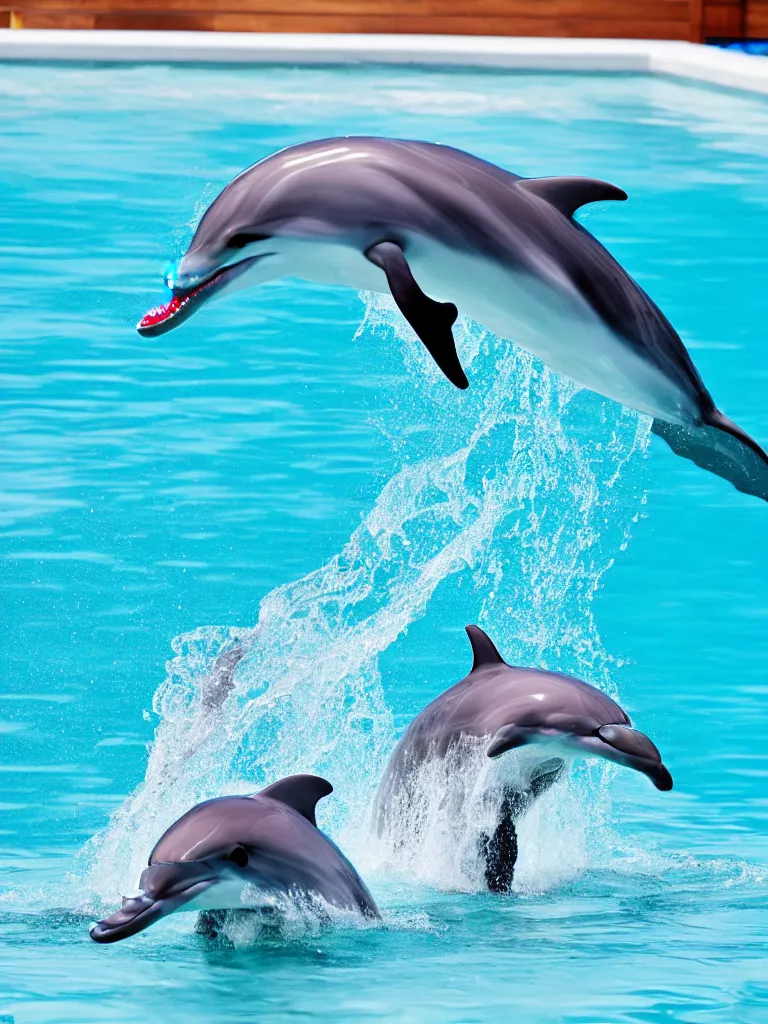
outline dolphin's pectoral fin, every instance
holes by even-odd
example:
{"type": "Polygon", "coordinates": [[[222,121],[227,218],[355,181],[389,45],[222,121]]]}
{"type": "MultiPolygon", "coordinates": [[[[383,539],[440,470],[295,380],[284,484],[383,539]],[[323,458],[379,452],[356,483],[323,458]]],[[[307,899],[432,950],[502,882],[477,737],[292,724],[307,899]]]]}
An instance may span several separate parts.
{"type": "Polygon", "coordinates": [[[541,177],[543,178],[522,179],[516,183],[516,187],[520,188],[544,200],[568,217],[572,217],[576,210],[589,203],[610,200],[626,201],[628,197],[625,191],[605,181],[584,177],[541,177]]]}
{"type": "Polygon", "coordinates": [[[556,757],[548,760],[535,767],[529,783],[529,791],[533,799],[538,798],[560,779],[564,773],[565,763],[562,758],[556,757]]]}
{"type": "Polygon", "coordinates": [[[494,758],[510,750],[524,745],[530,741],[534,730],[514,725],[508,725],[499,729],[492,738],[486,752],[488,757],[494,758]]]}
{"type": "Polygon", "coordinates": [[[554,736],[570,736],[575,733],[577,738],[593,734],[600,723],[588,717],[571,714],[549,713],[542,722],[540,715],[536,715],[534,721],[524,721],[503,726],[494,734],[486,751],[487,757],[494,758],[506,752],[537,740],[541,735],[554,736]]]}
{"type": "Polygon", "coordinates": [[[265,788],[258,795],[282,802],[306,818],[311,824],[316,826],[315,810],[317,801],[333,792],[333,787],[328,781],[319,777],[310,775],[295,775],[283,779],[265,788]]]}
{"type": "Polygon", "coordinates": [[[675,453],[690,460],[700,467],[729,481],[740,491],[768,501],[768,456],[752,438],[717,410],[713,410],[701,425],[684,425],[674,424],[657,418],[653,420],[652,431],[665,440],[675,453]]]}
{"type": "Polygon", "coordinates": [[[454,385],[463,390],[468,387],[468,382],[458,358],[451,328],[458,315],[455,304],[438,302],[428,297],[419,287],[413,276],[401,246],[394,241],[383,241],[366,250],[365,256],[372,263],[384,271],[392,295],[398,307],[443,373],[454,385]]]}
{"type": "Polygon", "coordinates": [[[529,795],[513,790],[507,790],[504,795],[499,821],[492,835],[482,834],[481,839],[481,852],[485,865],[485,877],[487,886],[491,892],[500,893],[509,891],[513,882],[515,864],[518,856],[518,844],[515,821],[524,811],[530,799],[529,795]]]}

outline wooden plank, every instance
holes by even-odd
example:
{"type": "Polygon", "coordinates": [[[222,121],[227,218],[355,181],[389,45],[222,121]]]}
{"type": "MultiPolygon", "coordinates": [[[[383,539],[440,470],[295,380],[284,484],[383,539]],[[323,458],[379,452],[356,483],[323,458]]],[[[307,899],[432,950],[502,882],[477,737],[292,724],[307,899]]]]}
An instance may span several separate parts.
{"type": "Polygon", "coordinates": [[[647,0],[628,4],[609,0],[292,0],[286,10],[285,0],[19,0],[15,3],[0,0],[0,10],[13,10],[26,27],[224,30],[228,31],[301,32],[416,33],[609,37],[686,39],[706,29],[708,15],[719,28],[725,10],[730,18],[742,0],[647,0]]]}
{"type": "Polygon", "coordinates": [[[747,0],[745,15],[745,29],[744,33],[747,38],[760,39],[768,39],[768,0],[747,0]]]}
{"type": "MultiPolygon", "coordinates": [[[[639,21],[620,22],[621,31],[617,32],[616,20],[570,19],[552,20],[517,16],[501,17],[399,16],[255,14],[186,14],[175,12],[154,14],[114,11],[96,15],[96,28],[116,29],[276,32],[389,33],[495,35],[545,35],[562,37],[577,36],[610,38],[618,35],[631,38],[659,38],[688,39],[689,20],[678,22],[639,21]]],[[[28,17],[38,17],[31,11],[28,17]]]]}
{"type": "Polygon", "coordinates": [[[17,0],[12,8],[22,10],[128,14],[134,12],[161,14],[172,12],[199,13],[211,15],[243,13],[254,14],[280,14],[286,17],[308,14],[324,15],[339,14],[353,14],[369,16],[389,16],[484,17],[615,21],[617,25],[656,21],[685,23],[689,16],[689,0],[653,0],[643,5],[643,18],[639,20],[631,8],[617,8],[616,0],[538,0],[534,3],[512,4],[507,0],[292,0],[287,12],[284,0],[17,0]]]}
{"type": "Polygon", "coordinates": [[[690,0],[690,12],[689,16],[690,32],[689,38],[691,42],[698,43],[702,42],[704,38],[703,33],[703,24],[705,0],[690,0]]]}
{"type": "Polygon", "coordinates": [[[744,0],[705,0],[703,14],[703,39],[723,37],[740,38],[744,32],[744,0]]]}
{"type": "Polygon", "coordinates": [[[22,28],[55,29],[93,29],[95,25],[95,16],[78,12],[65,12],[55,13],[28,11],[20,11],[16,9],[10,13],[15,27],[22,28]]]}

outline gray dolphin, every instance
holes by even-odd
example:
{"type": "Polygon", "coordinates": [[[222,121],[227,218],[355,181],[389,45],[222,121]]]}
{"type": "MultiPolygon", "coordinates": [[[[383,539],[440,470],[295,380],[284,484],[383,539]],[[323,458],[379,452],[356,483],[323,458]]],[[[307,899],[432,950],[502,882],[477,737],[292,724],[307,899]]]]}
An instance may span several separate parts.
{"type": "Polygon", "coordinates": [[[209,713],[219,710],[234,687],[234,680],[236,668],[246,653],[242,643],[223,650],[216,658],[209,677],[203,681],[201,688],[201,705],[205,712],[209,713]]]}
{"type": "Polygon", "coordinates": [[[457,356],[451,329],[458,309],[538,356],[552,368],[588,388],[653,417],[653,429],[677,453],[734,484],[739,490],[768,500],[768,456],[755,441],[717,409],[678,334],[651,299],[572,215],[590,202],[627,199],[626,192],[603,181],[577,177],[523,178],[449,146],[382,138],[349,137],[315,141],[288,148],[257,163],[230,182],[203,215],[187,253],[165,280],[173,292],[170,302],[149,312],[137,326],[141,335],[157,336],[182,323],[206,302],[229,291],[288,275],[361,290],[390,291],[397,305],[446,376],[460,389],[469,384],[457,356]],[[450,298],[456,302],[434,302],[427,293],[450,298]]]}
{"type": "Polygon", "coordinates": [[[630,719],[616,702],[594,687],[578,679],[559,673],[507,665],[486,633],[474,624],[466,627],[475,659],[468,675],[434,700],[417,715],[393,750],[376,797],[376,815],[380,831],[386,828],[388,812],[399,801],[413,798],[413,780],[427,760],[447,758],[470,739],[485,745],[488,758],[497,758],[509,750],[530,746],[525,788],[508,788],[503,792],[498,825],[494,833],[483,837],[486,882],[493,891],[506,891],[511,883],[517,852],[515,820],[562,775],[565,760],[585,755],[601,757],[646,774],[658,790],[671,790],[673,783],[670,773],[662,763],[659,751],[648,737],[631,727],[630,719]]]}
{"type": "Polygon", "coordinates": [[[89,935],[98,943],[111,943],[140,932],[163,917],[178,910],[203,910],[248,909],[242,897],[246,885],[269,894],[291,893],[320,896],[330,904],[372,918],[381,917],[372,896],[350,862],[316,826],[315,809],[318,800],[332,792],[332,785],[322,778],[308,775],[289,776],[252,796],[229,796],[210,800],[193,807],[166,831],[154,848],[140,880],[140,893],[124,898],[120,910],[93,926],[89,935]]]}

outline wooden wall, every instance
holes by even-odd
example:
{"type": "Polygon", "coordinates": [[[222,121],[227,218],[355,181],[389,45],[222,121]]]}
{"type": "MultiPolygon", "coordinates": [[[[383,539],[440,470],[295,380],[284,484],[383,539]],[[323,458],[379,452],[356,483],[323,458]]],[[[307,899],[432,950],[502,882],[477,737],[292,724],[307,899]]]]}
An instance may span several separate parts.
{"type": "Polygon", "coordinates": [[[271,32],[317,32],[406,33],[672,39],[701,41],[713,37],[768,37],[768,0],[0,0],[0,26],[39,28],[201,30],[271,32]]]}
{"type": "Polygon", "coordinates": [[[768,0],[750,0],[747,6],[744,35],[748,38],[755,38],[768,39],[768,0]]]}
{"type": "Polygon", "coordinates": [[[746,5],[745,0],[706,0],[701,4],[702,10],[701,17],[702,21],[701,34],[702,39],[713,38],[741,38],[744,34],[745,9],[746,5]]]}
{"type": "Polygon", "coordinates": [[[747,38],[768,39],[768,0],[747,0],[746,4],[743,0],[745,8],[743,23],[743,36],[747,38]]]}
{"type": "Polygon", "coordinates": [[[690,33],[690,0],[17,0],[9,4],[26,27],[139,28],[280,32],[336,32],[662,38],[687,39],[690,33]]]}
{"type": "Polygon", "coordinates": [[[708,39],[768,39],[768,0],[699,0],[702,21],[700,37],[702,41],[708,39]]]}

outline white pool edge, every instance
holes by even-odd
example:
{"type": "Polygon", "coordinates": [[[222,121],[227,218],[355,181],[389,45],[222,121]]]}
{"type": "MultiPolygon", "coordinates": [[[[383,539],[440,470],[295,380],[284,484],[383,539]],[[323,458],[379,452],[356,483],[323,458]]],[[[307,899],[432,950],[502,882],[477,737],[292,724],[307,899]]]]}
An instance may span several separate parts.
{"type": "Polygon", "coordinates": [[[665,74],[760,93],[768,93],[768,59],[686,42],[644,40],[400,35],[219,33],[0,29],[0,60],[208,63],[353,64],[431,65],[553,71],[647,72],[665,74]]]}

